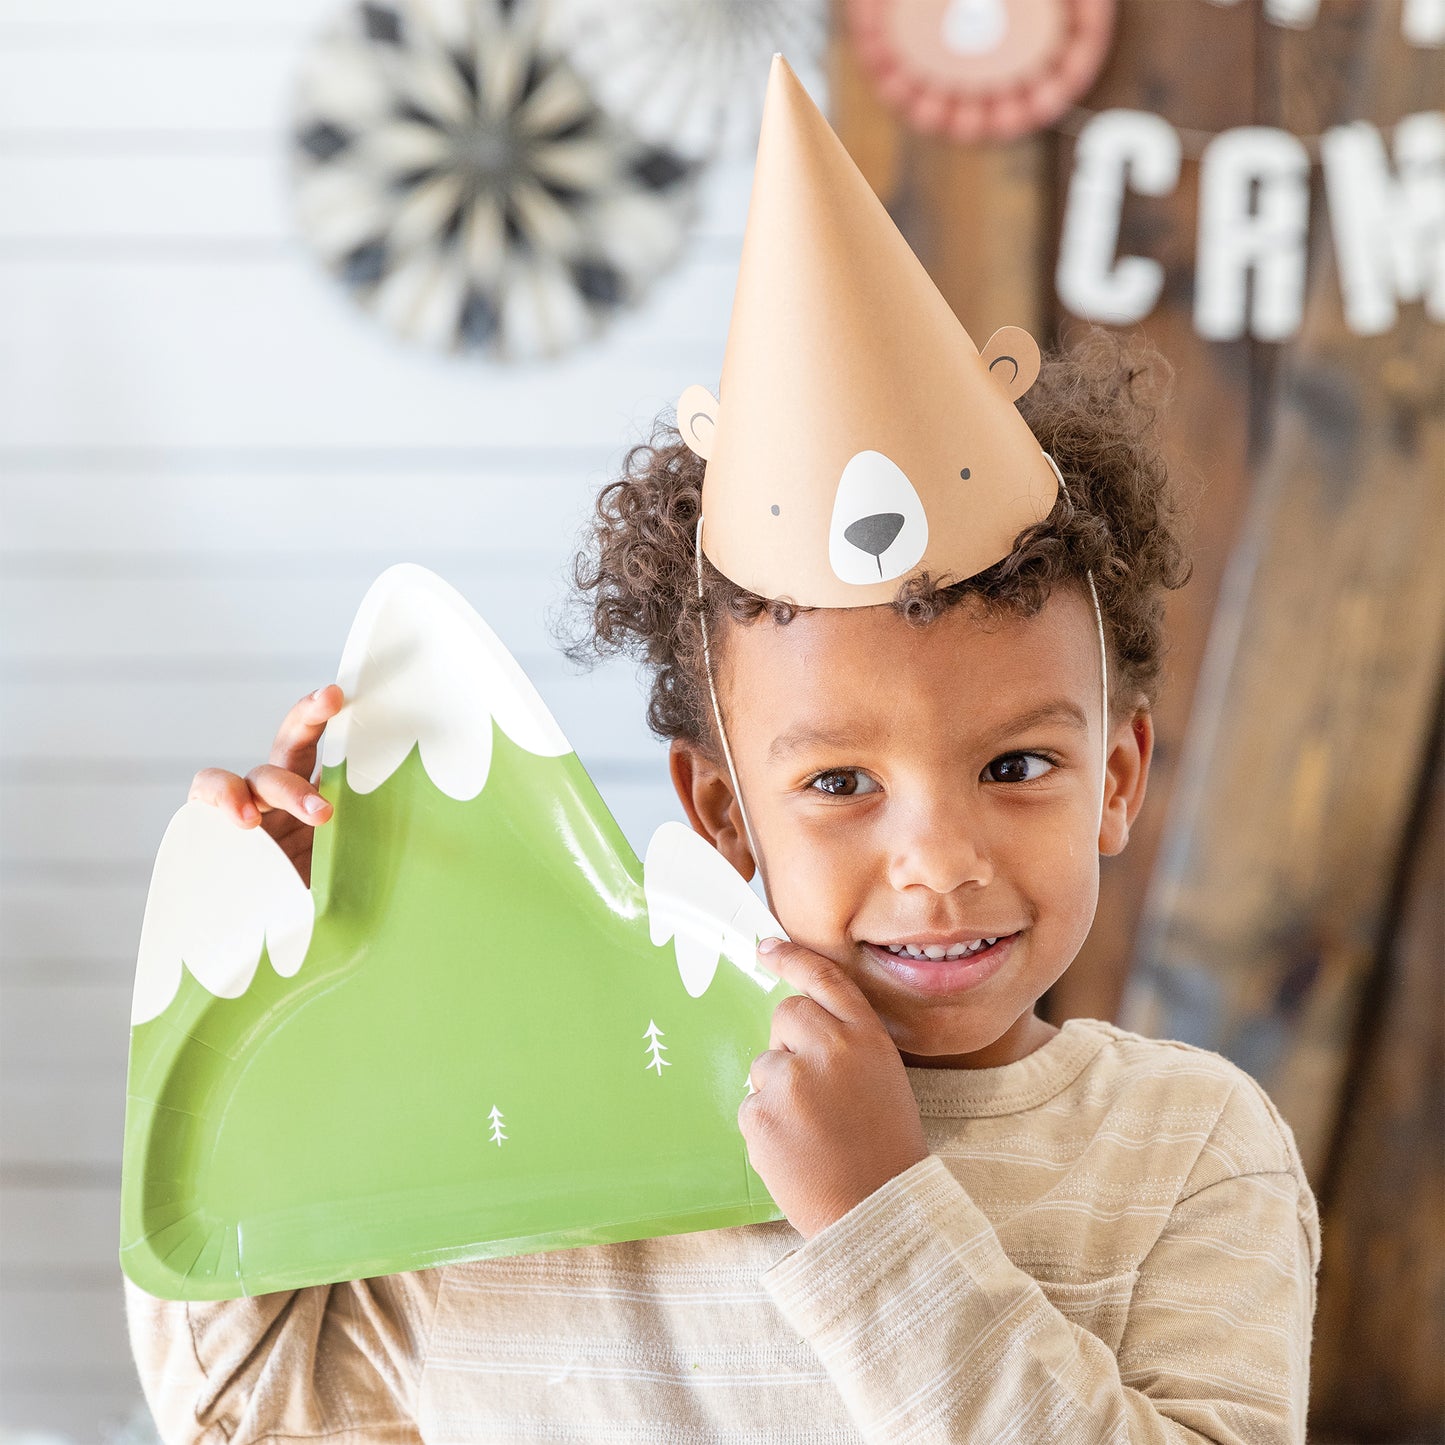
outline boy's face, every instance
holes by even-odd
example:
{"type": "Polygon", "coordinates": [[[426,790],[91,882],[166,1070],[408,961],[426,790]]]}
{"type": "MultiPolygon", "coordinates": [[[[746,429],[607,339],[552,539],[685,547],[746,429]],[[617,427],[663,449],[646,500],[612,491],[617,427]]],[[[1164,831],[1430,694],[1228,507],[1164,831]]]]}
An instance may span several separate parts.
{"type": "MultiPolygon", "coordinates": [[[[1120,852],[1143,795],[1153,737],[1147,710],[1121,721],[1110,740],[1109,784],[1100,826],[1101,684],[1097,626],[1088,593],[1058,586],[1037,615],[984,621],[972,601],[955,605],[925,627],[912,625],[885,606],[811,611],[780,627],[767,619],[728,626],[719,682],[724,718],[772,909],[793,940],[839,963],[870,1001],[908,1064],[977,1067],[1008,1063],[1036,1048],[1048,1031],[1033,1015],[1034,1003],[1073,961],[1092,923],[1098,893],[1098,854],[1120,852]],[[900,947],[945,949],[997,937],[975,960],[898,957],[900,947]]],[[[674,780],[692,819],[746,875],[753,869],[726,774],[689,744],[673,746],[674,780]]]]}

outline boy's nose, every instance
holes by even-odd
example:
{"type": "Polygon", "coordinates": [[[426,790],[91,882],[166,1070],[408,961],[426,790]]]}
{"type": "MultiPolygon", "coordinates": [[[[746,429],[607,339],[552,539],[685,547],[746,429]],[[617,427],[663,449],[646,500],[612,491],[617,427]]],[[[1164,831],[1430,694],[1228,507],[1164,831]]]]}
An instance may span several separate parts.
{"type": "Polygon", "coordinates": [[[936,801],[906,811],[892,840],[889,881],[896,890],[918,885],[944,895],[968,884],[984,885],[992,881],[994,869],[985,840],[979,835],[978,821],[957,805],[949,806],[936,801]]]}
{"type": "Polygon", "coordinates": [[[854,546],[876,558],[881,556],[897,537],[905,522],[904,514],[893,512],[881,512],[860,518],[849,525],[844,532],[845,539],[854,546]]]}

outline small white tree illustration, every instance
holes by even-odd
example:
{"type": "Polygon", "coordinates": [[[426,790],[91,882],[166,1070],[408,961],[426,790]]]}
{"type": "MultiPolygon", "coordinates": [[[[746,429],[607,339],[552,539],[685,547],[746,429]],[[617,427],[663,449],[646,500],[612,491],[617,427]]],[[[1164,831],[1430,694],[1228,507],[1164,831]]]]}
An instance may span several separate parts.
{"type": "Polygon", "coordinates": [[[654,1021],[650,1020],[648,1029],[644,1032],[644,1037],[650,1041],[649,1045],[651,1057],[645,1067],[651,1069],[655,1069],[659,1078],[663,1066],[670,1066],[670,1061],[661,1058],[661,1052],[666,1050],[667,1046],[660,1042],[661,1033],[654,1021]]]}
{"type": "Polygon", "coordinates": [[[502,1129],[502,1116],[495,1104],[489,1116],[493,1131],[491,1137],[499,1146],[508,1137],[502,1129]]]}

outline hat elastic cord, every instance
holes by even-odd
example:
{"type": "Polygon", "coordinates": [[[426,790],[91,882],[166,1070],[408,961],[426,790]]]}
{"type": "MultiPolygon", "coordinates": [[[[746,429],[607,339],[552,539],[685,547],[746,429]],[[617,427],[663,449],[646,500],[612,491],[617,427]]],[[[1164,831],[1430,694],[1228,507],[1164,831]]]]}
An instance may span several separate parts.
{"type": "MultiPolygon", "coordinates": [[[[1096,833],[1102,830],[1102,825],[1107,784],[1107,762],[1109,747],[1109,695],[1107,670],[1107,653],[1103,620],[1092,569],[1085,569],[1096,619],[1101,669],[1102,717],[1101,768],[1099,814],[1096,833]]],[[[1068,496],[1068,488],[1061,470],[1052,456],[1041,449],[1043,455],[1057,477],[1061,490],[1068,496]]]]}
{"type": "Polygon", "coordinates": [[[761,856],[752,833],[721,715],[711,660],[707,620],[707,610],[703,584],[703,564],[702,539],[703,517],[700,510],[695,536],[696,577],[700,624],[702,633],[705,669],[714,717],[734,795],[743,824],[744,833],[754,861],[761,873],[762,867],[761,856]]]}
{"type": "Polygon", "coordinates": [[[1109,747],[1108,723],[1109,707],[1105,633],[1097,593],[1091,569],[1085,569],[1095,613],[1100,647],[1101,672],[1102,713],[1101,775],[1099,817],[1096,832],[1102,830],[1105,797],[1107,785],[1107,762],[1109,747]]]}

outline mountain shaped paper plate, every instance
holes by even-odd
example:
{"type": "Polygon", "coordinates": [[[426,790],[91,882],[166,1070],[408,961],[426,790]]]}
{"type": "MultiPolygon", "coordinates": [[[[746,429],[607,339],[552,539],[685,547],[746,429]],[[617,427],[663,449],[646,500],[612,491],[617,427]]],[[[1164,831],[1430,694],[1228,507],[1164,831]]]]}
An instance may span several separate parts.
{"type": "Polygon", "coordinates": [[[323,737],[321,788],[335,812],[315,835],[311,889],[263,829],[241,830],[208,805],[188,802],[169,823],[156,859],[141,936],[132,1013],[122,1187],[121,1264],[133,1282],[160,1298],[214,1300],[435,1266],[441,1263],[761,1222],[784,1217],[749,1164],[736,1115],[779,998],[795,990],[756,963],[755,940],[781,928],[720,854],[680,823],[663,824],[640,864],[547,709],[513,658],[457,592],[421,566],[390,567],[364,597],[337,675],[348,701],[323,737]]]}

